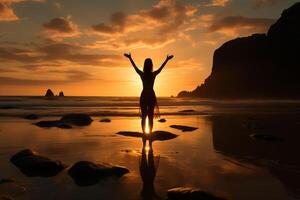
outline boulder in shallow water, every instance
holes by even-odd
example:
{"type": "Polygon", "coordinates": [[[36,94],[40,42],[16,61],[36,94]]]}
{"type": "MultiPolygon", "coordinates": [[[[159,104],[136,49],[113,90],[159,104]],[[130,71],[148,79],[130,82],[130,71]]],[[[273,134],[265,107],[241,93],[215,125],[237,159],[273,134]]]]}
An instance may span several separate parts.
{"type": "Polygon", "coordinates": [[[256,134],[251,134],[250,137],[254,139],[260,140],[271,141],[282,141],[282,139],[275,136],[269,134],[255,133],[256,134]]]}
{"type": "Polygon", "coordinates": [[[116,134],[125,136],[134,137],[139,137],[147,139],[153,141],[161,141],[170,140],[176,138],[178,135],[165,131],[155,131],[150,134],[144,134],[139,132],[127,131],[121,131],[116,134]]]}
{"type": "Polygon", "coordinates": [[[92,120],[90,116],[86,114],[79,113],[77,114],[67,114],[62,117],[60,121],[67,123],[65,124],[70,124],[78,126],[85,126],[90,125],[93,120],[92,120]]]}
{"type": "Polygon", "coordinates": [[[82,186],[88,186],[96,184],[99,181],[104,178],[111,177],[120,177],[127,173],[130,173],[128,169],[124,167],[116,166],[104,163],[95,163],[87,161],[80,161],[76,163],[68,170],[69,175],[73,178],[73,179],[77,185],[82,186]]]}
{"type": "Polygon", "coordinates": [[[225,200],[225,199],[220,197],[214,196],[214,195],[207,192],[202,191],[198,189],[183,187],[177,187],[179,188],[175,188],[168,190],[167,195],[168,196],[167,200],[225,200]]]}
{"type": "Polygon", "coordinates": [[[40,155],[33,151],[29,149],[24,149],[13,156],[10,160],[13,164],[19,168],[24,175],[31,177],[35,176],[48,177],[54,176],[56,175],[61,171],[66,168],[66,165],[59,161],[53,160],[49,158],[40,155]]]}
{"type": "Polygon", "coordinates": [[[195,110],[189,109],[185,110],[178,111],[181,113],[186,113],[195,112],[195,110]]]}
{"type": "Polygon", "coordinates": [[[169,127],[180,130],[183,132],[189,132],[199,129],[195,127],[194,127],[179,125],[172,125],[169,127]]]}
{"type": "Polygon", "coordinates": [[[35,120],[39,118],[38,115],[34,114],[30,114],[28,115],[27,115],[23,118],[26,119],[31,120],[35,120]]]}
{"type": "Polygon", "coordinates": [[[111,122],[111,119],[107,118],[104,118],[100,120],[100,122],[109,123],[111,122]]]}
{"type": "Polygon", "coordinates": [[[59,128],[68,129],[72,128],[72,126],[62,121],[58,120],[54,120],[52,121],[40,121],[36,123],[33,123],[37,126],[45,128],[55,127],[59,128]]]}
{"type": "Polygon", "coordinates": [[[165,123],[166,121],[166,119],[164,118],[162,118],[158,120],[158,122],[165,123]]]}

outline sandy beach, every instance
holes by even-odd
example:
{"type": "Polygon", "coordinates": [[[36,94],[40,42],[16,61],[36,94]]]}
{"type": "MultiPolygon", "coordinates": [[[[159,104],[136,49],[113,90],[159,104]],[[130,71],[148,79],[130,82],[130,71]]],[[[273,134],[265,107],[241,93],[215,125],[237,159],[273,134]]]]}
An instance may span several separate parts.
{"type": "MultiPolygon", "coordinates": [[[[288,114],[281,109],[279,113],[274,110],[257,114],[248,114],[235,112],[224,114],[200,114],[202,107],[193,106],[194,110],[199,114],[172,115],[161,116],[166,119],[166,123],[155,122],[154,130],[168,131],[177,135],[175,139],[164,141],[154,141],[153,146],[154,161],[156,169],[156,176],[154,180],[154,194],[147,199],[152,199],[156,196],[166,200],[166,190],[180,186],[200,188],[215,195],[228,199],[275,199],[296,199],[300,197],[300,190],[298,182],[300,175],[300,164],[297,158],[299,136],[298,131],[300,127],[298,112],[288,114]],[[190,132],[184,132],[170,127],[170,125],[183,125],[199,128],[190,132]],[[272,139],[256,138],[252,134],[262,134],[271,135],[272,139]]],[[[121,131],[141,131],[140,120],[137,116],[108,116],[111,122],[107,123],[99,122],[104,116],[92,116],[94,121],[89,125],[81,127],[74,126],[70,129],[36,127],[33,123],[43,120],[54,120],[60,118],[56,116],[45,116],[35,120],[28,120],[21,117],[3,116],[0,119],[0,160],[1,178],[12,178],[14,182],[0,184],[0,195],[19,199],[94,199],[100,197],[104,199],[143,199],[141,195],[143,184],[141,177],[142,138],[128,137],[115,134],[121,131]],[[25,148],[31,149],[53,159],[62,161],[70,167],[77,161],[106,162],[126,167],[131,172],[119,178],[106,178],[93,185],[84,187],[78,186],[67,173],[68,168],[52,177],[27,177],[9,161],[12,155],[25,148]]],[[[31,113],[37,109],[30,109],[31,113]]],[[[161,108],[167,110],[168,106],[161,108]]]]}

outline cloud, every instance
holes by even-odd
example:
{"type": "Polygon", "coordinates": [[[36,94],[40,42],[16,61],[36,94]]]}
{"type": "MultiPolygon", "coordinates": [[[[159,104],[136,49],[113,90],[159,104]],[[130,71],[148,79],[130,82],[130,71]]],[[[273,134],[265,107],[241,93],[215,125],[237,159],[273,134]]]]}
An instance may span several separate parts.
{"type": "Polygon", "coordinates": [[[77,44],[73,44],[58,42],[52,42],[54,43],[45,44],[32,47],[24,48],[4,47],[0,47],[0,61],[3,62],[12,62],[10,63],[18,62],[28,66],[36,67],[46,65],[56,65],[62,63],[66,65],[79,65],[102,66],[118,66],[122,57],[121,55],[108,54],[104,54],[90,53],[90,48],[77,44]]]}
{"type": "Polygon", "coordinates": [[[265,6],[271,6],[277,3],[279,1],[277,0],[255,0],[254,4],[254,8],[257,8],[265,6]]]}
{"type": "Polygon", "coordinates": [[[30,85],[43,85],[47,86],[52,85],[59,85],[72,83],[81,81],[80,82],[88,80],[92,80],[93,78],[90,74],[84,71],[74,70],[69,70],[65,71],[49,71],[44,73],[48,74],[53,73],[60,74],[64,74],[65,76],[64,78],[58,79],[28,79],[18,78],[14,77],[0,76],[0,84],[5,85],[19,85],[23,86],[30,85]]]}
{"type": "Polygon", "coordinates": [[[44,2],[44,0],[0,0],[0,22],[3,21],[14,21],[19,20],[19,18],[15,13],[11,6],[13,4],[23,2],[29,1],[38,2],[44,2]]]}
{"type": "Polygon", "coordinates": [[[12,8],[10,7],[6,4],[0,2],[0,21],[13,21],[18,20],[18,18],[15,14],[12,8]]]}
{"type": "Polygon", "coordinates": [[[218,6],[222,7],[226,6],[229,2],[229,0],[212,0],[210,4],[210,6],[218,6]]]}
{"type": "Polygon", "coordinates": [[[43,24],[43,29],[42,34],[47,38],[49,38],[55,40],[59,40],[63,38],[70,37],[76,37],[80,35],[80,33],[78,30],[78,26],[73,22],[72,22],[70,18],[56,17],[58,18],[54,18],[48,22],[47,22],[43,24]]]}
{"type": "Polygon", "coordinates": [[[260,32],[266,32],[270,25],[274,23],[275,21],[274,19],[266,18],[252,18],[241,16],[227,16],[217,20],[213,21],[209,28],[210,33],[211,32],[219,32],[229,36],[236,36],[242,34],[246,34],[260,32]]]}
{"type": "MultiPolygon", "coordinates": [[[[127,14],[120,12],[112,14],[110,19],[110,23],[100,23],[92,26],[90,33],[102,35],[111,38],[111,48],[116,48],[118,49],[126,45],[141,47],[151,47],[151,41],[155,47],[161,46],[160,47],[175,41],[178,35],[182,35],[185,29],[184,26],[188,26],[189,22],[196,12],[197,8],[178,0],[161,0],[149,9],[144,9],[132,14],[127,14]]],[[[106,39],[98,42],[109,46],[108,40],[106,39]]]]}

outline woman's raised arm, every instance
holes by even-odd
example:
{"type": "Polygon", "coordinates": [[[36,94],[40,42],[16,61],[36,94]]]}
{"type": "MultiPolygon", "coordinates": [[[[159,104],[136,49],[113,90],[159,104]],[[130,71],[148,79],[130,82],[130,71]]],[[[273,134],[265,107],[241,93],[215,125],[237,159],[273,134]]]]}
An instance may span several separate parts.
{"type": "Polygon", "coordinates": [[[171,55],[167,55],[167,57],[165,61],[163,63],[159,69],[154,72],[155,75],[158,75],[162,70],[165,66],[169,60],[170,60],[175,56],[171,55]]]}
{"type": "Polygon", "coordinates": [[[140,75],[143,73],[140,69],[139,71],[139,69],[134,62],[132,58],[130,53],[126,54],[128,53],[125,53],[124,56],[128,58],[130,61],[136,72],[140,75]]]}

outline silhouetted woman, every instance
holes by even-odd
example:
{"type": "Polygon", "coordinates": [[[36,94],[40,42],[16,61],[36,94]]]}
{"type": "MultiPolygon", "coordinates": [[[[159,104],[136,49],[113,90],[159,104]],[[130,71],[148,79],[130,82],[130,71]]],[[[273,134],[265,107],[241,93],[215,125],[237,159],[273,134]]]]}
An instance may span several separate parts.
{"type": "Polygon", "coordinates": [[[175,56],[171,55],[168,55],[166,59],[159,69],[155,71],[153,71],[153,64],[151,59],[149,58],[145,59],[143,71],[139,70],[139,69],[135,64],[132,58],[130,53],[128,54],[124,54],[125,57],[129,58],[129,59],[135,70],[140,76],[142,80],[143,84],[143,89],[140,98],[140,106],[142,121],[142,128],[144,133],[145,133],[146,121],[147,115],[148,117],[149,127],[150,133],[152,132],[153,124],[153,120],[154,116],[159,116],[159,111],[157,103],[157,101],[155,93],[153,89],[154,83],[156,77],[162,70],[169,60],[173,58],[175,56]],[[153,111],[155,110],[156,112],[153,111]]]}

